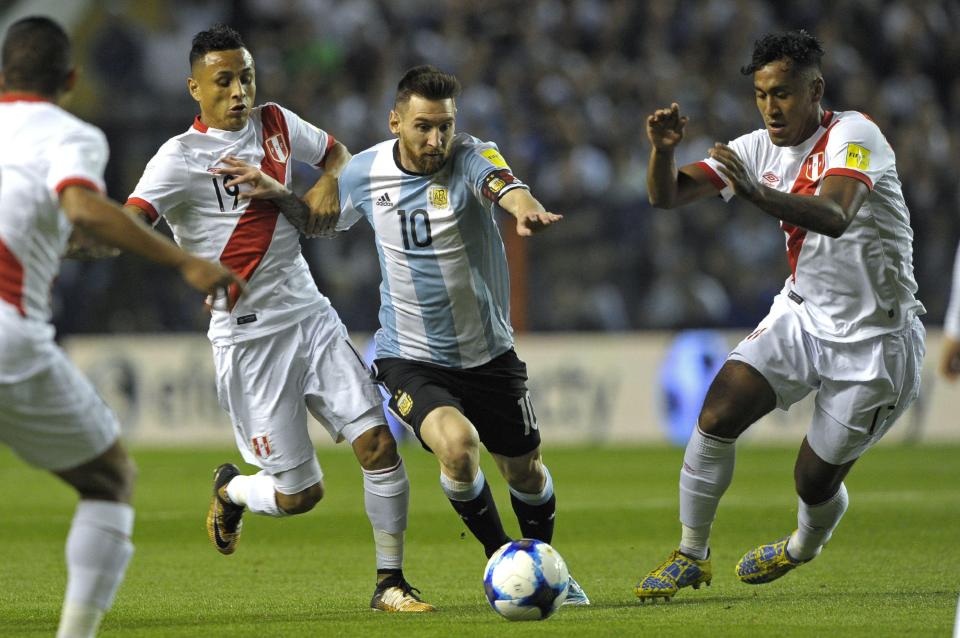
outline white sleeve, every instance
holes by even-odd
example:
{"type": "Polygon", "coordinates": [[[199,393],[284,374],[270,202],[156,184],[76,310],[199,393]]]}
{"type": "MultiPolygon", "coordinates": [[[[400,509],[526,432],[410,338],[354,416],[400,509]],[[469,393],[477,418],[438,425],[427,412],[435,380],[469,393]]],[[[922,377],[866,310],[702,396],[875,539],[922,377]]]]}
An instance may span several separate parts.
{"type": "Polygon", "coordinates": [[[69,128],[61,139],[51,158],[50,168],[46,178],[46,185],[56,200],[61,192],[67,186],[79,184],[100,192],[104,192],[105,186],[103,174],[109,155],[109,150],[104,133],[92,125],[83,125],[69,128]]]}
{"type": "Polygon", "coordinates": [[[283,114],[286,121],[290,142],[292,155],[296,160],[310,164],[318,168],[322,168],[328,151],[332,148],[336,141],[334,137],[325,131],[302,119],[297,114],[277,104],[283,114]]]}
{"type": "Polygon", "coordinates": [[[960,244],[958,244],[953,270],[952,287],[949,304],[946,312],[944,324],[944,332],[953,339],[960,340],[960,244]]]}
{"type": "Polygon", "coordinates": [[[164,214],[183,201],[185,186],[182,181],[187,178],[189,172],[178,142],[172,139],[162,146],[147,165],[136,187],[127,200],[126,204],[136,206],[146,213],[151,223],[155,223],[164,214]]]}
{"type": "MultiPolygon", "coordinates": [[[[759,179],[759,172],[756,167],[756,160],[758,154],[757,131],[738,137],[728,143],[744,164],[750,174],[759,179]]],[[[735,194],[733,187],[720,170],[721,163],[712,158],[708,157],[703,160],[694,164],[703,170],[718,189],[720,195],[724,201],[729,201],[735,194]]],[[[760,133],[767,134],[761,129],[760,133]]]]}
{"type": "Polygon", "coordinates": [[[831,133],[825,150],[827,169],[823,178],[833,175],[840,175],[857,179],[872,190],[875,184],[894,162],[893,152],[880,130],[873,122],[863,116],[853,116],[842,119],[831,133]]]}

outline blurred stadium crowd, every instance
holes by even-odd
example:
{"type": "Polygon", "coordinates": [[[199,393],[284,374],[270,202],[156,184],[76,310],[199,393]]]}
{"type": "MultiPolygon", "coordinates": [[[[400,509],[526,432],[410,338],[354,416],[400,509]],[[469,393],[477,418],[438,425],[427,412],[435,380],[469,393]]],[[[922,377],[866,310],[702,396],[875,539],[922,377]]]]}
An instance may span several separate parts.
{"type": "MultiPolygon", "coordinates": [[[[108,175],[110,195],[123,201],[148,160],[164,140],[187,129],[197,111],[185,90],[191,35],[221,20],[240,30],[257,62],[258,102],[277,101],[330,132],[355,152],[388,137],[387,118],[397,79],[408,66],[428,62],[457,74],[465,87],[459,103],[458,129],[497,142],[517,175],[529,183],[548,209],[566,214],[564,223],[526,243],[529,257],[527,326],[538,331],[753,326],[764,314],[787,273],[783,235],[774,219],[742,203],[713,202],[675,211],[656,211],[646,201],[645,168],[648,151],[644,119],[654,109],[677,101],[690,120],[678,163],[702,159],[709,145],[760,127],[750,80],[739,73],[760,33],[804,26],[825,43],[826,108],[860,110],[874,117],[894,147],[915,233],[915,266],[929,325],[941,323],[960,228],[960,38],[960,4],[954,1],[812,0],[770,3],[757,0],[682,0],[675,2],[637,2],[633,0],[341,0],[92,2],[76,30],[86,80],[73,108],[105,130],[113,149],[108,175]]],[[[100,263],[74,263],[64,270],[55,293],[63,309],[56,318],[61,333],[195,330],[206,325],[198,299],[167,274],[140,261],[123,257],[100,263]]],[[[359,226],[342,237],[303,243],[321,291],[329,296],[352,331],[373,331],[377,325],[379,272],[369,230],[359,226]]],[[[301,191],[315,178],[311,170],[303,166],[296,179],[301,191]]]]}

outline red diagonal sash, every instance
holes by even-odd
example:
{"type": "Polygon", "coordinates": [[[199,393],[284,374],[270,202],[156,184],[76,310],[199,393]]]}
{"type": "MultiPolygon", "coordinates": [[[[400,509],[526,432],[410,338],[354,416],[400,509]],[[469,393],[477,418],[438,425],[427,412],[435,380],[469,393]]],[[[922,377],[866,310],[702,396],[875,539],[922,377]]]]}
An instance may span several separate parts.
{"type": "MultiPolygon", "coordinates": [[[[273,203],[265,200],[251,200],[247,208],[240,218],[220,257],[222,263],[233,270],[245,281],[249,281],[262,260],[270,245],[279,215],[279,211],[273,203]]],[[[267,140],[280,133],[288,149],[290,148],[288,127],[280,109],[272,104],[263,108],[261,112],[263,145],[264,154],[260,170],[281,183],[285,183],[287,156],[282,163],[267,146],[267,140]]],[[[234,284],[229,289],[228,307],[232,310],[240,295],[240,287],[234,284]]]]}

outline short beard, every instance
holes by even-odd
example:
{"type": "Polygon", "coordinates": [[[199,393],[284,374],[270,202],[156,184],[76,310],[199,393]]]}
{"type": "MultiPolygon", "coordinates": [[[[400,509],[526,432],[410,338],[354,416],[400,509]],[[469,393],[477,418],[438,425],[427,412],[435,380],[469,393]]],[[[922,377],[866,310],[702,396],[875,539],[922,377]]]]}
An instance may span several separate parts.
{"type": "Polygon", "coordinates": [[[443,166],[447,159],[446,155],[442,156],[432,156],[424,155],[417,158],[415,162],[420,173],[427,174],[431,174],[437,172],[443,166]]]}

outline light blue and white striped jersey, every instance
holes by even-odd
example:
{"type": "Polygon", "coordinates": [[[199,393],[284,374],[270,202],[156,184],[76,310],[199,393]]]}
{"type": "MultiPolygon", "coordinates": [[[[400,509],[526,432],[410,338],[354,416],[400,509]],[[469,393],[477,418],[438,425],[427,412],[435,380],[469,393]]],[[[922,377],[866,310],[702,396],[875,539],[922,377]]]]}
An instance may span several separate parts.
{"type": "Polygon", "coordinates": [[[468,368],[482,365],[510,349],[514,343],[509,318],[509,276],[503,243],[493,216],[499,196],[524,185],[513,177],[495,145],[460,132],[452,141],[451,156],[442,169],[431,175],[413,174],[401,168],[396,140],[384,141],[353,157],[339,178],[342,214],[337,229],[348,229],[362,216],[373,226],[382,275],[380,319],[381,328],[376,335],[376,356],[404,358],[454,368],[468,368]]]}

